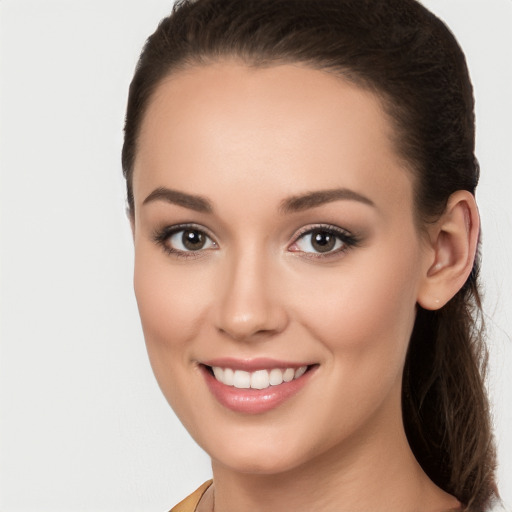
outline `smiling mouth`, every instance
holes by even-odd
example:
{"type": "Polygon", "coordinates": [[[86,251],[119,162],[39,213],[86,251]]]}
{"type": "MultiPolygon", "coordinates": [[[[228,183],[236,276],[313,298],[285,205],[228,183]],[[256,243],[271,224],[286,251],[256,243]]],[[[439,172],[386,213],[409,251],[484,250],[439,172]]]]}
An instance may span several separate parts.
{"type": "Polygon", "coordinates": [[[248,361],[236,360],[238,361],[220,360],[199,364],[207,386],[213,396],[220,404],[236,413],[247,414],[258,414],[271,411],[290,399],[308,385],[320,364],[299,365],[287,363],[281,364],[274,360],[267,360],[263,359],[248,361]]]}
{"type": "Polygon", "coordinates": [[[274,386],[278,386],[284,383],[288,383],[303,376],[313,365],[307,365],[296,368],[283,368],[261,369],[252,372],[225,367],[225,368],[217,366],[210,367],[205,365],[210,374],[219,382],[227,386],[239,389],[251,389],[262,390],[274,386]]]}

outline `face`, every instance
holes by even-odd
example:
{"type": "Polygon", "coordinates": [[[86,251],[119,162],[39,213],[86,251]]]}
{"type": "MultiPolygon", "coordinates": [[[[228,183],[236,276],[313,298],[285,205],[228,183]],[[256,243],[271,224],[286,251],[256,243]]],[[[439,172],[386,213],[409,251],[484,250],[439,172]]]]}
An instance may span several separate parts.
{"type": "Polygon", "coordinates": [[[393,149],[391,125],[374,95],[325,72],[288,64],[256,70],[234,62],[221,62],[176,73],[160,84],[151,101],[142,126],[134,172],[135,290],[151,365],[165,397],[196,441],[211,455],[214,463],[237,471],[271,474],[287,471],[331,454],[343,454],[393,435],[401,424],[400,401],[401,373],[414,320],[418,292],[426,264],[423,245],[414,223],[411,176],[393,149]]]}

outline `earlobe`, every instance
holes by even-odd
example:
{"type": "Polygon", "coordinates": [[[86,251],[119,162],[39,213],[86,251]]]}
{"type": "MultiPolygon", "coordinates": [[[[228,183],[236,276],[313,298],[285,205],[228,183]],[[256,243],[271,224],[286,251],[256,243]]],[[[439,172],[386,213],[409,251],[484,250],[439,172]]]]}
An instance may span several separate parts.
{"type": "Polygon", "coordinates": [[[433,259],[430,261],[419,290],[417,303],[425,309],[436,310],[445,305],[463,286],[472,270],[477,248],[480,225],[478,211],[474,197],[469,191],[458,191],[450,196],[445,211],[438,221],[434,224],[430,232],[433,259]]]}

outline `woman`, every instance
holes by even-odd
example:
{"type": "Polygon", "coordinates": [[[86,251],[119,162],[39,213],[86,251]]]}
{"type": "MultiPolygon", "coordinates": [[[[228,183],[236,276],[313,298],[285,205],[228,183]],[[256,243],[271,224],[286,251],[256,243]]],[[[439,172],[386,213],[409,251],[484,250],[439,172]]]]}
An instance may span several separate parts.
{"type": "Polygon", "coordinates": [[[200,0],[179,3],[146,43],[131,85],[126,121],[123,161],[135,247],[135,290],[151,364],[162,391],[186,428],[212,458],[213,478],[173,511],[343,510],[401,511],[490,510],[497,493],[494,478],[495,456],[482,374],[485,349],[479,331],[478,257],[479,220],[474,194],[479,172],[474,153],[474,123],[472,91],[463,54],[447,27],[414,0],[318,0],[200,0]]]}

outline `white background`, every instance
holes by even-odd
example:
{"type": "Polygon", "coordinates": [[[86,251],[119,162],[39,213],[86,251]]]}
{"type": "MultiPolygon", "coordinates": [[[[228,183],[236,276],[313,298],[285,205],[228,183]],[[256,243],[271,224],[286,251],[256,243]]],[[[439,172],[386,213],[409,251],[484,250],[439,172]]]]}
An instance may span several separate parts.
{"type": "MultiPolygon", "coordinates": [[[[161,18],[170,12],[170,0],[0,0],[0,94],[1,307],[0,332],[0,511],[165,511],[210,476],[208,459],[189,438],[160,394],[147,360],[132,289],[132,243],[126,216],[120,162],[123,118],[128,86],[141,46],[161,18]]],[[[503,498],[512,505],[512,222],[511,192],[512,188],[512,0],[425,0],[426,5],[448,22],[467,53],[477,99],[478,152],[483,174],[478,194],[483,224],[483,276],[491,355],[491,391],[499,454],[499,479],[503,498]]]]}

